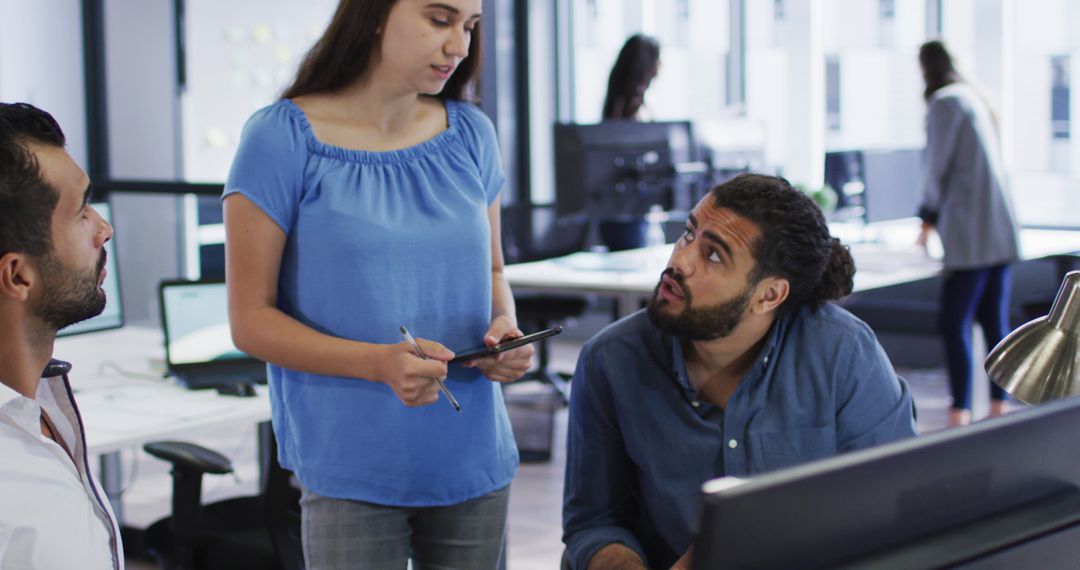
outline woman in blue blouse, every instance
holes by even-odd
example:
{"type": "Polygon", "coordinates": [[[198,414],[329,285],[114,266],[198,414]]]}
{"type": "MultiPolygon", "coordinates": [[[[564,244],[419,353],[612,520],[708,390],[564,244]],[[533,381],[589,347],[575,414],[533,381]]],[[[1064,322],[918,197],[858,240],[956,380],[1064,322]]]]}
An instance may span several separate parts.
{"type": "Polygon", "coordinates": [[[533,349],[525,347],[466,366],[448,365],[452,351],[519,335],[499,243],[499,192],[504,182],[493,125],[476,107],[466,102],[479,67],[481,0],[342,0],[326,32],[311,50],[281,100],[255,113],[247,123],[227,182],[224,201],[230,317],[237,346],[268,363],[273,419],[282,465],[296,473],[302,485],[302,539],[308,568],[403,568],[411,556],[415,568],[494,568],[500,556],[509,490],[519,460],[498,384],[521,377],[530,364],[533,349]],[[461,414],[440,398],[436,379],[442,377],[461,405],[461,414]],[[415,334],[426,358],[419,357],[398,333],[402,324],[415,334]]]}

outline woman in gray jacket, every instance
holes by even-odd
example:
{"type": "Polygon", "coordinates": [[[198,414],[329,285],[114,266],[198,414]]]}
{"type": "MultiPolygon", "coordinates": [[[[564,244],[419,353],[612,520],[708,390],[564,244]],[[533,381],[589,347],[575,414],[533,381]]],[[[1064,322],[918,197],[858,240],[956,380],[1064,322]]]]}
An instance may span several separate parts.
{"type": "MultiPolygon", "coordinates": [[[[976,317],[982,327],[987,346],[992,348],[1009,332],[1008,309],[1011,288],[1010,263],[1019,259],[1018,230],[1006,182],[995,120],[989,107],[972,86],[963,81],[954,66],[950,54],[940,41],[930,41],[920,48],[919,59],[926,86],[924,95],[928,105],[923,201],[919,214],[923,221],[919,242],[924,246],[930,231],[937,230],[943,243],[945,272],[939,315],[939,325],[944,342],[953,400],[949,425],[963,425],[970,421],[972,368],[971,325],[976,317]]],[[[991,383],[991,416],[1004,413],[1006,393],[991,383]]]]}

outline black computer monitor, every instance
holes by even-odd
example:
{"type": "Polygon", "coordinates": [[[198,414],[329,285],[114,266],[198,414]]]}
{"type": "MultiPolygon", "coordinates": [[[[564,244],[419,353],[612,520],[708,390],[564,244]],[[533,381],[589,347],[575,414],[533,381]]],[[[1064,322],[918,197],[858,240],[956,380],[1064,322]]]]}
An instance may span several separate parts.
{"type": "Polygon", "coordinates": [[[976,424],[811,463],[750,479],[742,484],[721,490],[719,480],[705,483],[699,533],[695,541],[694,568],[802,568],[1043,568],[1076,567],[1080,554],[1080,397],[1053,402],[976,424]]]}
{"type": "Polygon", "coordinates": [[[836,209],[863,207],[863,197],[861,191],[851,195],[844,192],[846,188],[859,188],[860,184],[864,183],[863,152],[858,150],[838,150],[825,152],[824,175],[824,182],[835,190],[837,194],[836,209]],[[849,183],[857,183],[850,187],[849,183]]]}
{"type": "Polygon", "coordinates": [[[585,213],[593,217],[639,216],[645,214],[654,203],[666,209],[689,210],[693,205],[692,189],[694,181],[680,175],[684,165],[695,163],[696,155],[690,122],[640,122],[627,121],[608,121],[597,124],[555,124],[556,212],[558,216],[585,213]]]}
{"type": "MultiPolygon", "coordinates": [[[[106,253],[106,277],[102,285],[106,295],[106,305],[102,313],[95,317],[69,326],[59,331],[57,336],[66,336],[118,328],[124,325],[122,305],[122,301],[115,241],[115,236],[104,245],[106,253]]],[[[92,207],[109,223],[113,223],[110,205],[105,202],[92,203],[92,207]]]]}

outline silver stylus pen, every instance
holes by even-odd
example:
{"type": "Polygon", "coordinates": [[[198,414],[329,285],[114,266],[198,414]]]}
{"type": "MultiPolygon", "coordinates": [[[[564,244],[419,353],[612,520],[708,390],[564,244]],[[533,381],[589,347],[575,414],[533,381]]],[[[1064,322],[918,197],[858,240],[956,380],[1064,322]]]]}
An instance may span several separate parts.
{"type": "MultiPolygon", "coordinates": [[[[401,325],[399,329],[405,341],[409,343],[419,358],[424,359],[428,358],[422,350],[416,341],[406,328],[407,327],[401,325]]],[[[436,377],[436,381],[441,391],[452,405],[457,412],[461,413],[461,407],[456,399],[446,386],[444,382],[440,379],[436,377]]]]}

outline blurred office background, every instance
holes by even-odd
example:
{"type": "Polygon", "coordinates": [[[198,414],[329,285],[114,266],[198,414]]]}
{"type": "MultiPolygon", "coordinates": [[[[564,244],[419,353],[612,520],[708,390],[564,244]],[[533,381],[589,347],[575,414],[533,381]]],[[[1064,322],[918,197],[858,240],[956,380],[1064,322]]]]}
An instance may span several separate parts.
{"type": "MultiPolygon", "coordinates": [[[[598,123],[608,74],[618,49],[629,35],[640,32],[656,37],[662,46],[661,69],[646,98],[658,121],[690,121],[696,146],[715,171],[747,169],[779,173],[811,190],[828,183],[840,193],[840,200],[871,211],[847,213],[881,219],[906,215],[919,190],[917,158],[923,143],[924,102],[916,55],[920,43],[941,36],[951,45],[965,74],[979,85],[998,113],[1007,163],[1020,219],[1026,225],[1075,227],[1080,173],[1080,145],[1074,144],[1071,118],[1077,91],[1071,88],[1072,64],[1080,50],[1080,41],[1068,28],[1080,15],[1080,6],[1065,0],[605,0],[485,0],[485,70],[481,91],[482,107],[497,123],[509,180],[503,196],[504,205],[552,206],[556,199],[555,123],[598,123]],[[872,209],[873,200],[898,191],[907,192],[897,203],[872,209]]],[[[0,99],[30,101],[54,112],[69,134],[71,153],[115,203],[118,229],[137,240],[118,239],[121,257],[143,270],[124,273],[128,317],[154,320],[152,285],[158,278],[220,273],[222,234],[216,198],[247,116],[275,98],[334,9],[334,0],[0,0],[0,99]]]]}
{"type": "MultiPolygon", "coordinates": [[[[666,182],[676,192],[743,170],[777,173],[812,191],[829,183],[845,207],[834,215],[861,222],[912,216],[919,192],[919,152],[924,143],[923,85],[915,55],[921,42],[942,37],[953,50],[963,73],[980,86],[999,117],[1004,155],[1019,217],[1024,225],[1080,229],[1080,152],[1071,122],[1079,95],[1072,87],[1073,63],[1080,60],[1080,38],[1071,29],[1080,18],[1080,3],[1063,0],[484,0],[484,74],[479,94],[482,108],[497,124],[508,181],[501,200],[517,213],[504,228],[522,252],[541,252],[559,217],[557,125],[598,124],[609,71],[622,44],[633,33],[649,34],[661,42],[661,68],[645,99],[658,122],[689,123],[693,153],[660,161],[697,163],[685,185],[666,182]]],[[[28,101],[54,113],[68,135],[69,150],[112,204],[125,317],[129,323],[157,326],[156,286],[164,278],[220,277],[224,268],[219,194],[246,118],[275,99],[331,16],[336,0],[0,0],[0,101],[28,101]]],[[[935,370],[942,366],[932,323],[938,294],[935,279],[852,298],[848,306],[874,326],[895,361],[907,370],[935,370]]],[[[1017,268],[1013,310],[1015,323],[1041,309],[1056,291],[1056,268],[1049,262],[1029,262],[1017,268]]],[[[566,372],[579,342],[604,322],[605,306],[588,298],[578,331],[569,330],[555,364],[566,372]]],[[[551,468],[534,475],[538,486],[556,491],[562,476],[551,468]]],[[[668,163],[652,180],[682,176],[668,163]]],[[[675,210],[688,204],[674,199],[663,205],[675,210]]]]}
{"type": "MultiPolygon", "coordinates": [[[[558,0],[485,0],[483,108],[497,121],[508,178],[503,204],[551,205],[556,199],[555,123],[598,123],[608,72],[621,45],[633,32],[652,35],[662,44],[661,69],[646,98],[658,121],[691,121],[695,143],[708,150],[713,169],[775,171],[810,189],[830,183],[858,204],[873,200],[874,154],[898,152],[897,165],[909,164],[923,144],[924,105],[916,55],[920,43],[941,36],[952,46],[966,75],[980,85],[996,109],[1020,220],[1027,225],[1076,226],[1080,146],[1072,143],[1071,113],[1077,94],[1071,87],[1072,67],[1080,42],[1068,29],[1080,8],[1067,0],[558,0]]],[[[328,19],[335,1],[261,0],[0,0],[0,99],[30,101],[54,112],[69,133],[71,153],[104,190],[113,190],[118,225],[127,235],[137,235],[142,253],[120,240],[121,254],[146,271],[125,273],[129,317],[153,319],[152,295],[136,294],[159,277],[219,272],[221,234],[213,206],[247,116],[274,99],[328,19]]],[[[883,184],[908,189],[914,202],[919,186],[917,170],[900,167],[883,184]]]]}

